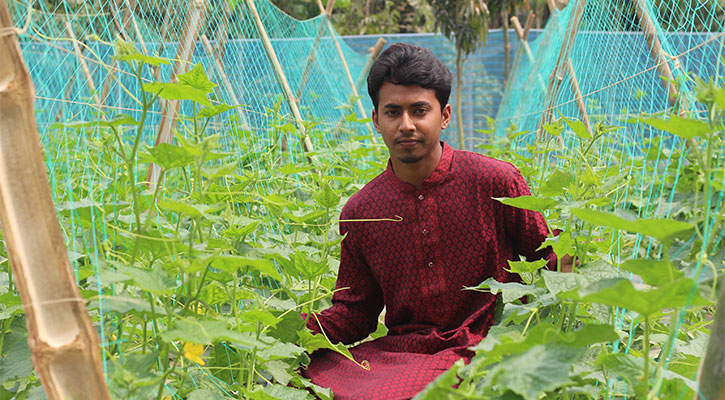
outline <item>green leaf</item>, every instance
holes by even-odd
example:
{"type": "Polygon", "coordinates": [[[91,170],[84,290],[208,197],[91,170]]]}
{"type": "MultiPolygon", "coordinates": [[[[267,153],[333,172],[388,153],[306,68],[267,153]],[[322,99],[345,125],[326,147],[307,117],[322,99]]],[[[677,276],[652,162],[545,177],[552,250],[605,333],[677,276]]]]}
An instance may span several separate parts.
{"type": "Polygon", "coordinates": [[[33,371],[33,365],[31,361],[31,354],[27,342],[27,338],[28,334],[25,328],[25,318],[16,318],[12,323],[9,332],[5,336],[3,348],[3,354],[0,358],[0,382],[6,382],[16,378],[23,378],[31,375],[33,371]]]}
{"type": "Polygon", "coordinates": [[[169,64],[169,60],[164,58],[156,57],[143,54],[136,49],[132,43],[126,42],[118,39],[114,44],[115,55],[111,57],[118,61],[122,61],[131,64],[132,61],[136,61],[142,63],[150,64],[158,67],[161,64],[169,64]]]}
{"type": "Polygon", "coordinates": [[[508,261],[509,267],[510,267],[509,272],[514,273],[530,273],[538,270],[542,268],[547,265],[547,260],[542,259],[531,262],[527,261],[508,261]]]}
{"type": "Polygon", "coordinates": [[[235,108],[241,107],[241,105],[231,106],[223,103],[221,104],[215,105],[211,107],[206,107],[201,110],[197,115],[197,117],[202,118],[210,118],[235,108]]]}
{"type": "Polygon", "coordinates": [[[538,345],[523,353],[508,357],[502,362],[493,367],[486,377],[485,384],[487,388],[496,387],[499,392],[509,390],[520,395],[528,400],[538,400],[543,393],[549,392],[566,385],[572,383],[569,373],[573,365],[583,354],[585,349],[559,345],[538,345]]]}
{"type": "Polygon", "coordinates": [[[171,199],[163,199],[158,202],[160,208],[168,211],[172,211],[176,212],[180,214],[185,214],[190,216],[193,218],[197,218],[202,216],[202,213],[194,207],[186,203],[181,202],[171,199]]]}
{"type": "Polygon", "coordinates": [[[696,228],[691,223],[667,219],[637,219],[630,221],[622,218],[612,213],[607,213],[584,208],[580,209],[573,209],[572,213],[583,221],[596,225],[610,227],[654,237],[667,247],[674,239],[687,237],[696,228]]]}
{"type": "Polygon", "coordinates": [[[523,284],[514,282],[502,283],[497,281],[492,277],[487,279],[482,283],[475,287],[467,287],[466,290],[474,290],[484,292],[489,292],[495,295],[501,291],[504,303],[509,303],[522,297],[529,294],[535,293],[537,289],[536,286],[523,284]]]}
{"type": "Polygon", "coordinates": [[[304,352],[304,349],[292,343],[275,342],[273,345],[261,351],[258,351],[257,356],[261,359],[266,361],[273,360],[295,358],[304,352]]]}
{"type": "Polygon", "coordinates": [[[563,120],[567,125],[579,138],[586,139],[591,139],[592,137],[591,133],[587,129],[585,125],[579,120],[571,120],[563,116],[562,117],[563,120]]]}
{"type": "Polygon", "coordinates": [[[316,203],[323,208],[330,209],[335,207],[339,204],[341,197],[336,193],[334,191],[328,182],[326,181],[321,184],[320,190],[316,193],[315,197],[316,203]]]}
{"type": "Polygon", "coordinates": [[[279,384],[272,384],[264,387],[263,391],[267,394],[272,396],[277,399],[292,400],[306,400],[308,397],[308,393],[307,391],[291,387],[284,386],[279,384]]]}
{"type": "Polygon", "coordinates": [[[593,344],[605,342],[612,342],[620,339],[612,325],[587,325],[575,331],[567,333],[561,343],[567,345],[575,347],[585,347],[593,344]]]}
{"type": "MultiPolygon", "coordinates": [[[[305,322],[299,313],[293,311],[284,315],[277,324],[268,331],[268,335],[283,342],[287,342],[292,343],[296,342],[298,338],[297,333],[299,331],[305,329],[305,322]]],[[[273,312],[278,314],[277,319],[282,312],[273,312]]]]}
{"type": "Polygon", "coordinates": [[[602,280],[580,290],[578,294],[581,300],[625,308],[647,316],[666,308],[675,308],[690,305],[700,305],[709,303],[696,292],[691,295],[691,291],[695,289],[695,283],[686,277],[646,292],[636,290],[629,280],[620,278],[602,280]]]}
{"type": "MultiPolygon", "coordinates": [[[[103,308],[104,313],[111,312],[116,312],[121,314],[132,313],[137,315],[152,314],[152,311],[148,302],[147,301],[132,297],[116,296],[108,297],[104,296],[101,300],[94,300],[89,303],[88,308],[91,309],[98,309],[103,308]]],[[[167,314],[163,308],[160,307],[153,310],[156,316],[163,316],[167,314]]]]}
{"type": "Polygon", "coordinates": [[[539,190],[540,195],[547,197],[551,197],[558,196],[564,194],[564,188],[571,184],[573,179],[573,175],[567,172],[556,170],[548,177],[546,182],[543,184],[539,190]]]}
{"type": "Polygon", "coordinates": [[[586,286],[590,283],[583,274],[575,273],[566,273],[553,271],[543,270],[542,273],[546,287],[552,295],[557,295],[560,293],[567,292],[582,287],[586,286]]]}
{"type": "Polygon", "coordinates": [[[606,368],[612,373],[621,377],[633,384],[639,380],[643,374],[643,359],[631,355],[631,354],[618,353],[610,354],[601,354],[596,360],[595,365],[606,368]]]}
{"type": "Polygon", "coordinates": [[[229,397],[224,396],[218,393],[204,388],[200,388],[195,390],[188,394],[187,400],[222,400],[229,399],[229,397]]]}
{"type": "Polygon", "coordinates": [[[232,274],[235,274],[239,268],[246,267],[250,267],[279,281],[282,281],[282,278],[273,262],[267,259],[254,258],[231,255],[221,255],[214,257],[211,263],[211,266],[232,274]]]}
{"type": "Polygon", "coordinates": [[[559,202],[553,199],[545,198],[540,198],[532,196],[521,196],[514,198],[493,198],[496,200],[506,205],[528,210],[539,211],[550,209],[559,204],[559,202]]]}
{"type": "Polygon", "coordinates": [[[131,277],[136,285],[138,287],[149,292],[156,294],[167,294],[172,292],[178,285],[176,280],[167,275],[165,271],[160,266],[152,270],[142,269],[125,265],[118,262],[112,262],[116,267],[118,271],[131,277]]]}
{"type": "Polygon", "coordinates": [[[628,260],[621,264],[620,268],[638,275],[647,285],[658,286],[673,282],[683,277],[684,273],[675,269],[670,262],[662,260],[639,259],[637,260],[628,260]]]}
{"type": "Polygon", "coordinates": [[[144,156],[149,157],[149,160],[141,160],[144,161],[151,161],[168,170],[173,168],[182,167],[194,163],[195,159],[195,155],[186,148],[166,143],[159,143],[158,145],[148,148],[148,154],[144,156]]]}
{"type": "Polygon", "coordinates": [[[187,85],[209,95],[217,85],[209,80],[201,63],[198,63],[189,71],[183,74],[178,75],[177,80],[178,78],[179,83],[187,85]]]}
{"type": "Polygon", "coordinates": [[[292,259],[295,270],[299,272],[305,280],[311,280],[326,273],[330,270],[327,260],[317,260],[308,256],[303,252],[298,250],[292,255],[292,259]]]}
{"type": "Polygon", "coordinates": [[[289,364],[281,360],[272,360],[264,363],[264,368],[271,374],[275,381],[283,385],[288,385],[290,381],[293,377],[287,370],[291,368],[289,364]]]}
{"type": "Polygon", "coordinates": [[[147,92],[154,93],[167,100],[190,100],[210,108],[212,105],[205,92],[187,84],[177,83],[171,83],[151,82],[143,85],[143,89],[147,92]]]}
{"type": "Polygon", "coordinates": [[[298,331],[299,345],[304,347],[307,352],[310,353],[320,349],[328,349],[340,353],[345,356],[350,360],[354,359],[347,347],[341,343],[333,344],[321,334],[313,334],[306,330],[298,331]]]}
{"type": "Polygon", "coordinates": [[[162,339],[168,342],[179,340],[200,344],[208,345],[219,340],[227,340],[235,344],[248,349],[253,348],[266,348],[268,344],[258,340],[251,334],[243,334],[227,329],[227,323],[216,320],[205,320],[193,318],[185,318],[183,319],[178,319],[173,323],[173,328],[161,333],[162,339]]]}
{"type": "Polygon", "coordinates": [[[675,115],[671,115],[669,121],[661,118],[640,118],[639,121],[653,127],[678,136],[687,139],[698,137],[707,138],[712,131],[709,125],[703,121],[692,119],[679,117],[675,115]]]}
{"type": "Polygon", "coordinates": [[[252,324],[260,323],[263,325],[272,327],[276,325],[280,320],[276,318],[273,314],[268,311],[261,309],[253,309],[242,312],[240,316],[244,322],[252,324]]]}

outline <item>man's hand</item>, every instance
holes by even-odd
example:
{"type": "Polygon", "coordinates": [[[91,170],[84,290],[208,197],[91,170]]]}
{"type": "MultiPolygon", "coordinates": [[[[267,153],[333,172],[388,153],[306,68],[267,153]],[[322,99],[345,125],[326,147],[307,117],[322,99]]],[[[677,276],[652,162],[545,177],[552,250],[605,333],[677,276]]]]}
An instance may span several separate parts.
{"type": "MultiPolygon", "coordinates": [[[[572,256],[568,254],[567,254],[561,257],[561,261],[560,270],[562,272],[572,272],[575,261],[575,257],[572,256]]],[[[578,265],[578,260],[576,260],[576,264],[578,265]]]]}

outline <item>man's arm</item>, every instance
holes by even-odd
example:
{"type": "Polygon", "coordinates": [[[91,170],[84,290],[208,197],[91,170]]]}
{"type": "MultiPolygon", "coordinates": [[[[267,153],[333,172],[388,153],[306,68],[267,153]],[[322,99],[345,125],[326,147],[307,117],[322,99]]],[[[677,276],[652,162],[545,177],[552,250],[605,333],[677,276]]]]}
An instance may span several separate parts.
{"type": "MultiPolygon", "coordinates": [[[[341,245],[341,259],[336,286],[336,291],[332,299],[333,306],[308,318],[307,327],[316,333],[321,333],[318,319],[328,337],[333,343],[342,342],[347,344],[362,340],[377,328],[377,319],[383,307],[383,297],[382,292],[367,264],[360,247],[351,222],[340,222],[340,229],[342,235],[347,234],[341,245]]],[[[345,207],[341,216],[341,220],[353,219],[352,213],[345,207]]]]}

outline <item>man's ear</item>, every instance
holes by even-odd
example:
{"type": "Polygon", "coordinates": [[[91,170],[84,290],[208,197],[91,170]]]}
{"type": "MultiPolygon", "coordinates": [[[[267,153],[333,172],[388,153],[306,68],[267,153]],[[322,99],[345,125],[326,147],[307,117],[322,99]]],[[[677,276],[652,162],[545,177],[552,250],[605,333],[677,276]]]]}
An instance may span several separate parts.
{"type": "Polygon", "coordinates": [[[372,112],[372,120],[375,128],[379,133],[380,131],[378,123],[378,115],[376,109],[374,108],[372,112]]]}
{"type": "Polygon", "coordinates": [[[446,129],[450,121],[452,113],[452,108],[450,104],[446,104],[442,111],[441,129],[443,130],[446,129]]]}

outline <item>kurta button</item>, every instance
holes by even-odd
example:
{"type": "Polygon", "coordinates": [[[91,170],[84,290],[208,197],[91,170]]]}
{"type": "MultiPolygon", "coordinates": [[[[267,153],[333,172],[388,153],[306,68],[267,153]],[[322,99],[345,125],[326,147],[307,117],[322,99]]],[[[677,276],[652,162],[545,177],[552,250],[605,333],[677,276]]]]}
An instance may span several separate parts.
{"type": "Polygon", "coordinates": [[[418,196],[418,199],[422,201],[422,199],[423,201],[425,197],[421,194],[421,195],[418,196]]]}
{"type": "Polygon", "coordinates": [[[429,262],[428,265],[428,267],[433,267],[434,263],[433,262],[429,262]]]}
{"type": "Polygon", "coordinates": [[[427,235],[428,233],[427,229],[423,229],[422,232],[423,235],[427,235]]]}

